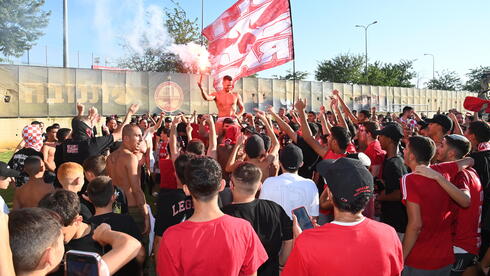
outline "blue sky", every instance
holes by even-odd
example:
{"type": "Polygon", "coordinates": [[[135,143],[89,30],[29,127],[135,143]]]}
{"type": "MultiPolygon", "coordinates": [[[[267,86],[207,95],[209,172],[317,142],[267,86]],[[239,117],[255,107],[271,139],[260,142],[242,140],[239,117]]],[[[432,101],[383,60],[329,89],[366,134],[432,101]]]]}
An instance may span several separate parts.
{"type": "MultiPolygon", "coordinates": [[[[333,57],[341,53],[364,54],[364,30],[353,27],[357,24],[364,25],[377,20],[379,23],[370,27],[368,34],[369,61],[398,62],[403,59],[415,60],[414,65],[421,86],[432,77],[432,58],[423,54],[428,53],[435,55],[435,71],[447,70],[456,71],[463,78],[469,69],[481,65],[490,65],[490,37],[488,33],[490,26],[490,1],[486,0],[449,1],[435,0],[322,0],[291,0],[293,17],[296,69],[310,72],[309,79],[314,79],[314,72],[319,61],[333,57]]],[[[135,16],[135,5],[142,1],[144,6],[155,5],[162,7],[173,7],[170,0],[69,0],[69,12],[70,66],[78,67],[77,53],[80,52],[80,67],[90,66],[92,52],[97,57],[101,57],[102,66],[107,58],[110,66],[125,53],[120,44],[124,35],[131,31],[135,16]],[[106,8],[97,10],[104,15],[96,17],[96,5],[106,8]],[[101,21],[104,25],[110,28],[101,27],[101,21]]],[[[52,11],[50,23],[46,29],[45,34],[30,53],[30,61],[34,64],[45,64],[45,45],[48,49],[48,64],[60,66],[62,62],[62,0],[47,0],[44,9],[52,11]]],[[[210,23],[236,1],[230,0],[204,0],[204,26],[210,23]]],[[[201,0],[180,0],[180,4],[188,13],[190,18],[201,17],[201,0]]],[[[293,66],[290,63],[258,73],[262,77],[269,77],[273,75],[282,75],[293,66]]],[[[22,56],[17,62],[27,62],[27,56],[22,56]]]]}

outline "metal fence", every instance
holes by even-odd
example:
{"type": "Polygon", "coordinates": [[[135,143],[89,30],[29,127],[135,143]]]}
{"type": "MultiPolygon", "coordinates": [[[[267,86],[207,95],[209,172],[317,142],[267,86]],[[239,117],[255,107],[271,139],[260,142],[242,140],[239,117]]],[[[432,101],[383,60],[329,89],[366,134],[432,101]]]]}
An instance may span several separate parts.
{"type": "MultiPolygon", "coordinates": [[[[217,111],[214,103],[204,101],[197,86],[198,75],[171,73],[96,70],[68,68],[9,65],[0,65],[0,118],[31,117],[63,117],[75,115],[77,102],[96,107],[102,115],[123,114],[131,103],[140,103],[140,113],[157,113],[161,111],[190,113],[195,110],[199,113],[213,113],[217,111]]],[[[321,105],[329,106],[332,89],[339,90],[348,106],[355,110],[368,109],[375,105],[380,112],[400,112],[404,105],[414,105],[417,111],[431,114],[439,108],[443,111],[453,108],[463,110],[462,104],[466,96],[477,94],[464,91],[449,91],[393,87],[383,87],[309,81],[295,81],[296,97],[307,98],[307,109],[318,111],[321,105]]],[[[291,107],[293,95],[293,81],[285,80],[254,78],[245,78],[236,82],[234,90],[241,94],[247,112],[251,112],[254,108],[264,109],[267,105],[272,105],[276,110],[280,107],[291,107]]],[[[213,91],[211,79],[205,76],[202,86],[209,91],[213,91]]]]}

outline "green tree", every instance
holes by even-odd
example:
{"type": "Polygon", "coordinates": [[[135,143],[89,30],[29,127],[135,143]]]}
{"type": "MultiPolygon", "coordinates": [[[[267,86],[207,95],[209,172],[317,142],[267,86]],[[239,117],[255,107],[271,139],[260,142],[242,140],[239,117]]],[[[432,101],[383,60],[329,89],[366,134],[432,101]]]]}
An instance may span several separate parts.
{"type": "Polygon", "coordinates": [[[169,33],[173,37],[175,44],[185,44],[191,42],[200,42],[201,37],[200,30],[197,22],[198,20],[197,16],[194,20],[189,19],[185,11],[178,2],[173,0],[171,1],[174,5],[173,9],[166,8],[165,11],[166,20],[165,24],[169,33]]]}
{"type": "Polygon", "coordinates": [[[41,8],[44,4],[45,0],[4,0],[0,2],[0,52],[5,56],[12,56],[19,57],[27,50],[31,49],[37,39],[44,34],[41,30],[46,27],[49,21],[50,11],[42,11],[41,8]]]}
{"type": "Polygon", "coordinates": [[[307,78],[309,74],[307,71],[295,71],[294,75],[293,72],[291,70],[287,70],[285,76],[280,76],[274,75],[274,77],[275,77],[282,80],[303,80],[307,78]]]}
{"type": "Polygon", "coordinates": [[[461,80],[457,73],[453,71],[445,71],[445,70],[441,72],[437,72],[437,76],[435,79],[431,79],[427,84],[427,88],[429,89],[450,90],[454,91],[456,90],[460,90],[462,85],[461,80]]]}
{"type": "Polygon", "coordinates": [[[396,64],[388,63],[382,63],[377,61],[372,64],[368,66],[368,79],[362,79],[362,83],[370,85],[381,86],[406,87],[415,87],[410,81],[417,75],[413,70],[413,61],[403,61],[403,60],[396,64]]]}
{"type": "Polygon", "coordinates": [[[360,83],[363,77],[363,72],[364,60],[363,56],[359,55],[342,54],[337,56],[330,60],[325,60],[319,63],[316,71],[315,72],[315,76],[316,80],[321,81],[325,81],[341,83],[360,83]]]}
{"type": "Polygon", "coordinates": [[[470,68],[470,72],[465,75],[469,78],[468,79],[462,89],[465,90],[475,92],[479,92],[483,90],[481,81],[482,81],[484,74],[490,72],[490,66],[479,66],[479,67],[471,69],[470,68]]]}
{"type": "MultiPolygon", "coordinates": [[[[119,67],[140,71],[169,72],[187,73],[189,70],[182,62],[177,55],[160,49],[145,49],[143,54],[139,54],[132,51],[127,46],[123,46],[129,54],[124,58],[119,61],[119,67]]],[[[197,17],[193,20],[187,18],[187,15],[178,2],[172,0],[174,7],[171,9],[165,9],[165,26],[176,44],[184,44],[192,42],[198,43],[200,40],[200,29],[197,23],[197,17]]]]}

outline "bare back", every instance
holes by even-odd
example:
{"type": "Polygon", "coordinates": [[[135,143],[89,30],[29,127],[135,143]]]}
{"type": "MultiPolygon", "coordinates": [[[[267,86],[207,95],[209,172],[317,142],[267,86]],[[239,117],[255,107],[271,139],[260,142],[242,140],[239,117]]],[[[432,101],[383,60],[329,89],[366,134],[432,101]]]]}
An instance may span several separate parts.
{"type": "Polygon", "coordinates": [[[238,100],[239,97],[237,93],[232,92],[228,92],[220,91],[212,94],[211,96],[215,96],[215,101],[217,106],[218,112],[218,117],[235,117],[238,100]]]}
{"type": "Polygon", "coordinates": [[[46,195],[50,193],[55,191],[53,185],[46,183],[41,179],[33,179],[35,180],[30,180],[25,184],[15,190],[14,203],[13,209],[17,209],[24,208],[37,207],[40,200],[46,195]]]}
{"type": "Polygon", "coordinates": [[[279,168],[279,167],[275,159],[276,159],[274,155],[269,154],[263,158],[259,159],[250,159],[245,162],[247,162],[251,163],[259,167],[262,172],[262,177],[261,182],[263,183],[266,178],[273,176],[277,176],[279,168]]]}
{"type": "Polygon", "coordinates": [[[138,206],[137,198],[139,196],[134,194],[141,192],[141,188],[137,189],[138,185],[140,187],[140,173],[138,167],[138,160],[136,155],[121,147],[121,148],[114,152],[110,154],[107,160],[107,171],[109,175],[112,179],[114,185],[122,189],[125,194],[129,206],[138,206]],[[139,181],[135,181],[136,178],[139,181]]]}

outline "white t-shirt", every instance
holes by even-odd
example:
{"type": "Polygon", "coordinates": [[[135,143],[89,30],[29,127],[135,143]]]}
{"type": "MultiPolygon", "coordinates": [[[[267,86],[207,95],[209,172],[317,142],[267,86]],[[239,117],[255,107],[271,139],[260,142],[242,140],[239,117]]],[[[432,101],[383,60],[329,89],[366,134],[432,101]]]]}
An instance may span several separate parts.
{"type": "Polygon", "coordinates": [[[10,213],[9,212],[9,209],[3,198],[0,195],[0,211],[6,214],[10,213]]]}
{"type": "Polygon", "coordinates": [[[265,180],[262,186],[259,198],[273,201],[282,206],[288,216],[292,219],[292,210],[296,208],[304,206],[310,216],[319,216],[319,197],[318,190],[314,182],[310,179],[304,178],[296,174],[288,173],[284,173],[275,177],[270,177],[265,180]]]}

